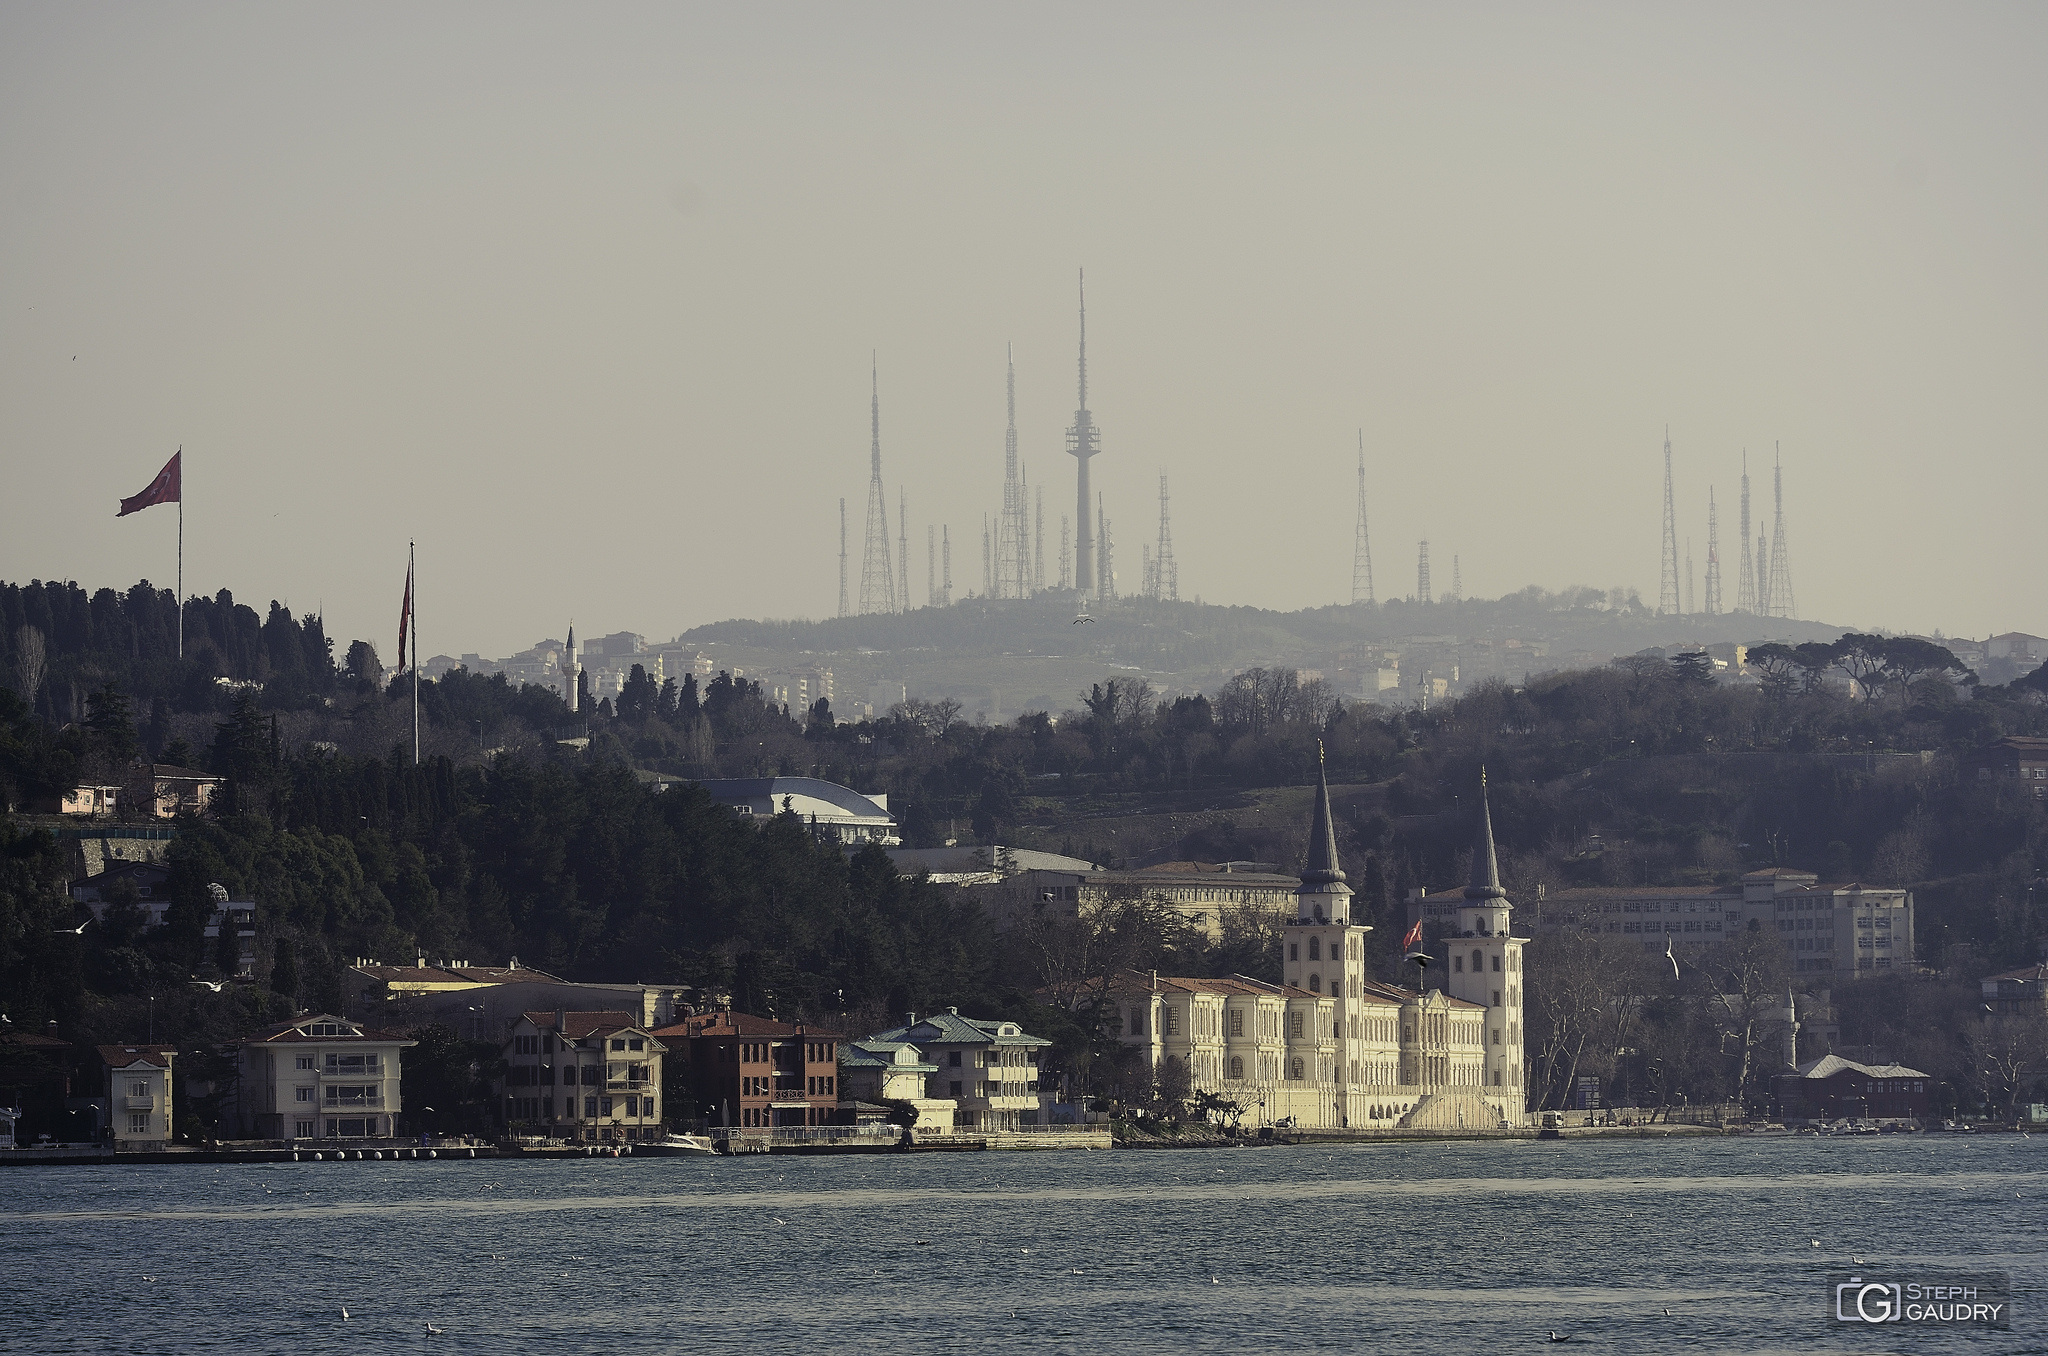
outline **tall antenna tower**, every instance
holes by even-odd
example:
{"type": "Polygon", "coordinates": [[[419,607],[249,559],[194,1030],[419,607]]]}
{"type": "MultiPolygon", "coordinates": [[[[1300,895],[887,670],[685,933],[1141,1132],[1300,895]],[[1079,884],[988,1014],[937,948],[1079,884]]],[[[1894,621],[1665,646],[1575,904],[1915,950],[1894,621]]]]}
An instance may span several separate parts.
{"type": "Polygon", "coordinates": [[[1759,613],[1756,571],[1749,544],[1751,539],[1750,485],[1746,465],[1746,447],[1743,453],[1743,464],[1740,493],[1738,549],[1738,584],[1735,611],[1747,613],[1759,613]]]}
{"type": "Polygon", "coordinates": [[[1712,487],[1710,487],[1710,503],[1708,525],[1709,536],[1706,573],[1705,610],[1709,615],[1719,615],[1723,610],[1722,580],[1718,550],[1718,514],[1712,487]]]}
{"type": "Polygon", "coordinates": [[[1140,596],[1148,599],[1156,599],[1159,595],[1158,577],[1155,570],[1153,548],[1150,543],[1141,543],[1141,579],[1140,596]]]}
{"type": "Polygon", "coordinates": [[[1759,529],[1756,537],[1755,552],[1755,582],[1757,615],[1769,616],[1770,571],[1767,536],[1759,529]]]}
{"type": "Polygon", "coordinates": [[[937,606],[938,592],[937,547],[936,526],[928,523],[928,571],[927,608],[937,606]]]}
{"type": "Polygon", "coordinates": [[[1418,576],[1418,601],[1424,604],[1432,603],[1429,556],[1429,544],[1426,538],[1419,541],[1418,576]]]}
{"type": "Polygon", "coordinates": [[[1659,616],[1677,615],[1680,609],[1679,586],[1679,562],[1676,538],[1671,445],[1667,429],[1663,450],[1664,460],[1664,482],[1662,540],[1662,564],[1659,601],[1657,612],[1659,616]]]}
{"type": "Polygon", "coordinates": [[[1697,611],[1694,584],[1694,568],[1690,535],[1686,537],[1685,556],[1685,588],[1684,593],[1685,605],[1684,610],[1686,615],[1694,615],[1697,611]]]}
{"type": "Polygon", "coordinates": [[[896,592],[886,520],[886,501],[882,482],[879,426],[878,374],[871,370],[871,478],[868,497],[863,566],[860,587],[860,613],[867,614],[892,612],[896,606],[896,592]]]}
{"type": "Polygon", "coordinates": [[[1115,576],[1110,535],[1110,523],[1102,506],[1102,497],[1098,493],[1097,522],[1100,555],[1097,588],[1098,599],[1106,601],[1115,597],[1115,576]]]}
{"type": "Polygon", "coordinates": [[[1045,523],[1044,488],[1042,484],[1036,489],[1036,521],[1035,544],[1033,554],[1033,592],[1042,592],[1045,587],[1045,523]]]}
{"type": "Polygon", "coordinates": [[[901,566],[900,587],[896,611],[907,613],[910,609],[911,573],[908,552],[907,521],[907,494],[899,484],[899,531],[898,554],[901,566]]]}
{"type": "Polygon", "coordinates": [[[1028,476],[1028,465],[1020,461],[1020,486],[1018,524],[1020,548],[1020,597],[1029,597],[1035,591],[1034,578],[1036,570],[1035,554],[1031,538],[1031,488],[1028,476]]]}
{"type": "Polygon", "coordinates": [[[1080,275],[1079,407],[1067,435],[1069,453],[1077,458],[1077,537],[1074,548],[1074,586],[1085,593],[1098,585],[1093,539],[1090,532],[1090,459],[1099,452],[1099,431],[1093,423],[1087,400],[1085,313],[1085,270],[1080,275]]]}
{"type": "Polygon", "coordinates": [[[995,597],[991,534],[988,516],[984,514],[982,553],[982,594],[984,598],[995,597]]]}
{"type": "Polygon", "coordinates": [[[1367,508],[1366,471],[1363,452],[1362,428],[1359,430],[1359,444],[1357,506],[1354,549],[1354,565],[1350,601],[1354,604],[1361,602],[1376,604],[1372,573],[1367,508]]]}
{"type": "Polygon", "coordinates": [[[1770,565],[1769,616],[1789,618],[1795,616],[1795,603],[1789,569],[1786,527],[1783,506],[1781,459],[1774,444],[1774,513],[1770,565]]]}
{"type": "Polygon", "coordinates": [[[950,532],[949,527],[942,529],[942,567],[941,606],[948,607],[952,606],[953,589],[950,553],[950,532]]]}
{"type": "Polygon", "coordinates": [[[1061,517],[1061,534],[1058,582],[1058,587],[1062,592],[1075,587],[1073,579],[1073,562],[1071,521],[1064,513],[1061,517]]]}
{"type": "Polygon", "coordinates": [[[1178,601],[1177,566],[1174,557],[1170,525],[1168,475],[1163,471],[1160,476],[1160,519],[1158,543],[1153,555],[1154,569],[1155,598],[1170,601],[1178,601]]]}
{"type": "Polygon", "coordinates": [[[1449,596],[1449,601],[1454,602],[1461,601],[1463,596],[1460,556],[1454,553],[1453,562],[1453,576],[1452,585],[1449,596]]]}
{"type": "Polygon", "coordinates": [[[846,500],[842,496],[839,501],[840,525],[838,616],[845,617],[849,615],[847,528],[846,500]]]}
{"type": "Polygon", "coordinates": [[[1015,382],[1013,352],[1007,356],[1007,401],[1008,415],[1006,435],[1002,511],[998,521],[993,596],[1000,598],[1021,598],[1025,596],[1028,570],[1027,517],[1024,490],[1020,477],[1018,454],[1018,437],[1015,419],[1015,382]]]}

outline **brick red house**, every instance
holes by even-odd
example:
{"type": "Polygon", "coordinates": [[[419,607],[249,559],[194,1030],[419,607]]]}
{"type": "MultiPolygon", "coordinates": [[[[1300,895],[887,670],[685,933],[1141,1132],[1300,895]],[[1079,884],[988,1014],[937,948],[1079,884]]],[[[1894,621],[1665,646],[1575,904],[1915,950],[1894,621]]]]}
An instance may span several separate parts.
{"type": "Polygon", "coordinates": [[[1865,1066],[1831,1054],[1801,1065],[1796,1072],[1783,1074],[1774,1081],[1781,1117],[1787,1121],[1831,1121],[1841,1119],[1898,1120],[1927,1118],[1935,1080],[1928,1074],[1900,1065],[1865,1066]]]}
{"type": "Polygon", "coordinates": [[[653,1032],[670,1049],[670,1086],[674,1104],[708,1127],[759,1129],[831,1125],[847,1119],[839,1114],[838,1057],[845,1035],[837,1031],[728,1011],[693,1016],[653,1032]]]}

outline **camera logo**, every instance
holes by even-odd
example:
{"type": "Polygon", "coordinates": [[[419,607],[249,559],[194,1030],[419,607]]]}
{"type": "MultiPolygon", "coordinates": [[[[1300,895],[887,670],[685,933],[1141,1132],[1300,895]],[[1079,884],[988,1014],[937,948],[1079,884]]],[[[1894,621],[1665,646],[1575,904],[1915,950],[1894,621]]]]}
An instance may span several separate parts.
{"type": "Polygon", "coordinates": [[[1896,1282],[1865,1281],[1858,1276],[1853,1276],[1835,1286],[1835,1316],[1838,1321],[1873,1323],[1900,1322],[1903,1317],[1903,1299],[1902,1286],[1896,1282]]]}

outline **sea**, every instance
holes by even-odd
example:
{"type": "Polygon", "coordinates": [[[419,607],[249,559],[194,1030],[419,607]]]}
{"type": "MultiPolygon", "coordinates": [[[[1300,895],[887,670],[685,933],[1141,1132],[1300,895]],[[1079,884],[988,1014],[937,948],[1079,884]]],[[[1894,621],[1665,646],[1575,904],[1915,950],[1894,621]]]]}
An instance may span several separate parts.
{"type": "Polygon", "coordinates": [[[1461,1352],[2048,1352],[2048,1136],[1931,1134],[1815,1139],[1757,1137],[1417,1143],[1160,1151],[928,1153],[885,1156],[396,1161],[0,1168],[0,1353],[702,1353],[855,1351],[896,1353],[1461,1352]],[[1838,1319],[1839,1286],[2002,1272],[2011,1290],[2009,1327],[1838,1319]]]}

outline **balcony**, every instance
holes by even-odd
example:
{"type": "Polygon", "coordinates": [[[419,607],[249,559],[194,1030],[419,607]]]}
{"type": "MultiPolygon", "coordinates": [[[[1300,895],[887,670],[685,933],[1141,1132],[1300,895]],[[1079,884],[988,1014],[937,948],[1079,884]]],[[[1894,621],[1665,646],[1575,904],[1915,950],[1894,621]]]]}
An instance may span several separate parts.
{"type": "Polygon", "coordinates": [[[124,1109],[133,1112],[150,1112],[156,1110],[156,1098],[152,1095],[129,1095],[123,1098],[124,1109]]]}
{"type": "Polygon", "coordinates": [[[381,1092],[359,1093],[353,1096],[337,1096],[342,1090],[329,1087],[327,1096],[323,1104],[325,1110],[329,1112],[382,1108],[381,1092]]]}
{"type": "Polygon", "coordinates": [[[655,1086],[651,1079],[644,1078],[640,1079],[608,1079],[605,1087],[608,1092],[622,1092],[633,1093],[650,1091],[655,1086]]]}

